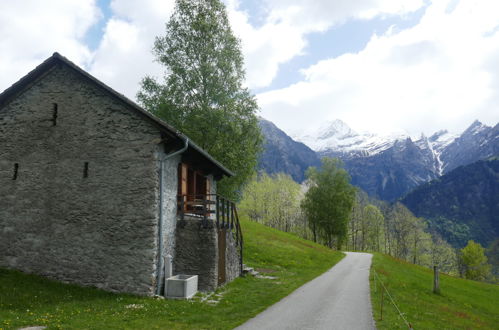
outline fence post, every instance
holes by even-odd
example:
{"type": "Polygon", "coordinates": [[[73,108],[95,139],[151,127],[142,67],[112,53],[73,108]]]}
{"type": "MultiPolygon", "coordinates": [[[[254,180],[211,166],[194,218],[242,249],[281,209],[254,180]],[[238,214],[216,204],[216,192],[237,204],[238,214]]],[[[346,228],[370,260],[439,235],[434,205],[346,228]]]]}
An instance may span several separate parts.
{"type": "Polygon", "coordinates": [[[440,293],[439,282],[439,275],[438,266],[434,266],[434,276],[433,289],[433,293],[438,294],[440,293]]]}
{"type": "Polygon", "coordinates": [[[383,319],[383,306],[384,294],[384,290],[385,289],[381,288],[381,302],[380,307],[381,305],[380,312],[380,321],[384,320],[383,319]]]}

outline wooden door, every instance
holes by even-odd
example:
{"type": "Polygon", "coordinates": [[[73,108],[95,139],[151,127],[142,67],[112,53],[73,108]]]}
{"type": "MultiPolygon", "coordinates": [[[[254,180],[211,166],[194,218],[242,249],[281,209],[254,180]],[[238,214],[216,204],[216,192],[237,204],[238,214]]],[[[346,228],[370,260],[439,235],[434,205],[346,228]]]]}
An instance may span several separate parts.
{"type": "Polygon", "coordinates": [[[222,229],[218,229],[218,285],[220,285],[226,282],[226,230],[227,229],[223,228],[222,229]]]}

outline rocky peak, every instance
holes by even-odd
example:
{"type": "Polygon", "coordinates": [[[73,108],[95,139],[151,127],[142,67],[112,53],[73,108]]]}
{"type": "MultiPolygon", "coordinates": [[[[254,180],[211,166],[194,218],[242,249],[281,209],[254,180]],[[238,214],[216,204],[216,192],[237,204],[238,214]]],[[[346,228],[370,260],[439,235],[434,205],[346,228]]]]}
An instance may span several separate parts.
{"type": "Polygon", "coordinates": [[[463,135],[475,135],[490,127],[483,124],[478,120],[475,120],[463,133],[463,135]]]}
{"type": "Polygon", "coordinates": [[[345,123],[338,119],[334,120],[326,123],[319,128],[318,134],[318,139],[327,139],[331,137],[335,137],[341,139],[342,139],[359,135],[354,131],[345,123]]]}
{"type": "Polygon", "coordinates": [[[434,142],[438,140],[445,135],[447,135],[449,133],[448,130],[439,130],[429,137],[428,139],[430,142],[434,142]]]}

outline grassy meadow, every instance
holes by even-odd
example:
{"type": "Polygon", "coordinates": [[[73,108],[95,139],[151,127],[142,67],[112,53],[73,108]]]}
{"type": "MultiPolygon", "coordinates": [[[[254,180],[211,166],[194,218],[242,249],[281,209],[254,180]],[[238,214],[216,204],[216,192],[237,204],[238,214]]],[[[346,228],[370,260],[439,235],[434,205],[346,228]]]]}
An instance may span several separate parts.
{"type": "Polygon", "coordinates": [[[375,253],[371,270],[371,298],[373,305],[373,312],[376,323],[378,329],[408,329],[399,313],[395,308],[387,295],[383,293],[383,320],[381,320],[381,288],[378,278],[374,284],[375,276],[373,270],[377,273],[378,277],[383,283],[407,321],[416,329],[499,329],[499,286],[495,285],[453,277],[440,273],[440,294],[433,294],[433,270],[412,264],[384,255],[375,253]]]}
{"type": "Polygon", "coordinates": [[[122,294],[113,294],[96,289],[63,284],[37,276],[24,274],[16,271],[0,269],[0,329],[14,329],[27,326],[46,326],[51,329],[231,329],[257,314],[284,297],[308,281],[318,276],[342,259],[343,254],[285,233],[248,221],[243,220],[241,224],[245,235],[245,264],[262,270],[262,274],[276,279],[248,277],[239,278],[210,295],[198,295],[193,299],[188,301],[159,299],[122,294]]]}

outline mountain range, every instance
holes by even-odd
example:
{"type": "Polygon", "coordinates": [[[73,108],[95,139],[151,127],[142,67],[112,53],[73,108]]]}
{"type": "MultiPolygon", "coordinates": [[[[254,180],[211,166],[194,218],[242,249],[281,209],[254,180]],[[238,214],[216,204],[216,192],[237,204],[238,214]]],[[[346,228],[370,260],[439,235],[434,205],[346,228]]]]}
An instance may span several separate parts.
{"type": "Polygon", "coordinates": [[[481,160],[465,166],[460,166],[436,179],[417,187],[401,200],[416,216],[426,218],[432,230],[436,231],[455,247],[462,247],[466,245],[468,239],[472,239],[486,246],[499,237],[499,156],[485,160],[481,160]]]}
{"type": "Polygon", "coordinates": [[[319,155],[314,151],[301,142],[296,142],[271,122],[260,117],[259,123],[264,139],[264,148],[259,160],[259,168],[270,174],[275,173],[283,172],[290,175],[296,182],[302,182],[305,178],[305,172],[308,167],[312,166],[319,167],[320,163],[319,155]]]}
{"type": "Polygon", "coordinates": [[[499,154],[499,125],[490,127],[478,121],[473,122],[462,134],[456,135],[442,130],[428,137],[423,135],[415,140],[406,134],[400,133],[383,136],[370,133],[357,133],[340,120],[335,120],[326,124],[316,131],[294,134],[292,138],[270,122],[261,118],[260,123],[265,140],[265,150],[260,159],[259,168],[269,173],[284,172],[290,174],[298,183],[304,179],[303,172],[308,166],[316,166],[322,156],[337,157],[343,160],[345,167],[351,175],[353,184],[358,186],[374,197],[390,201],[397,200],[419,185],[441,176],[460,166],[464,165],[499,154]]]}

